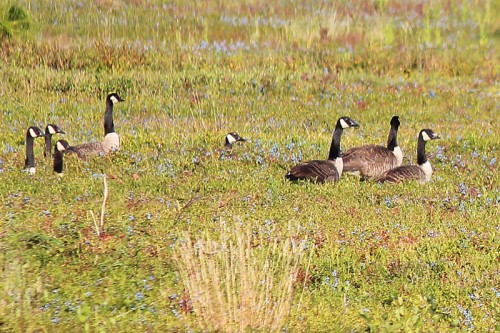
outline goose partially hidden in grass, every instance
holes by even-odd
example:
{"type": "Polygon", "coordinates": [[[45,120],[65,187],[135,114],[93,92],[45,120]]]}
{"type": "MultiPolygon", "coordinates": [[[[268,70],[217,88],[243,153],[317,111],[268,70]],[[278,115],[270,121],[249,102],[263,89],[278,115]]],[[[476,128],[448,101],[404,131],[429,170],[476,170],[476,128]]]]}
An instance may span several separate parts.
{"type": "Polygon", "coordinates": [[[75,152],[79,158],[84,160],[91,156],[99,155],[103,155],[120,148],[120,140],[119,136],[115,131],[113,119],[113,105],[124,100],[118,94],[112,93],[107,96],[106,101],[106,109],[104,117],[104,124],[105,136],[103,141],[87,143],[74,146],[68,151],[75,152]]]}
{"type": "Polygon", "coordinates": [[[29,127],[26,133],[26,156],[24,168],[28,173],[32,175],[36,173],[35,161],[34,152],[34,139],[39,137],[43,137],[44,133],[36,126],[31,126],[33,127],[29,127]]]}
{"type": "Polygon", "coordinates": [[[348,173],[359,174],[364,179],[378,177],[382,175],[385,172],[401,165],[403,160],[403,153],[397,142],[398,129],[400,125],[399,116],[393,116],[390,122],[391,127],[389,133],[387,143],[387,147],[376,145],[366,145],[349,149],[343,155],[344,172],[348,173]]]}
{"type": "Polygon", "coordinates": [[[430,181],[433,171],[430,163],[427,159],[426,152],[425,153],[426,142],[432,140],[440,138],[435,132],[429,129],[422,129],[418,135],[417,154],[417,165],[406,165],[397,167],[386,172],[379,177],[375,178],[376,181],[381,182],[397,183],[412,180],[417,180],[422,183],[430,181]]]}
{"type": "Polygon", "coordinates": [[[57,125],[52,124],[48,124],[45,129],[45,135],[44,133],[45,139],[45,144],[44,157],[52,157],[52,135],[59,133],[61,134],[65,134],[65,132],[60,129],[57,125]]]}
{"type": "Polygon", "coordinates": [[[231,132],[227,134],[225,138],[225,145],[224,143],[225,148],[231,149],[234,143],[238,142],[242,142],[247,141],[247,140],[241,137],[238,133],[234,132],[231,132]]]}
{"type": "Polygon", "coordinates": [[[243,138],[237,133],[235,132],[230,132],[226,135],[225,140],[224,149],[221,150],[219,155],[219,159],[222,160],[226,158],[228,154],[232,151],[233,145],[237,142],[244,142],[248,140],[243,138]]]}
{"type": "Polygon", "coordinates": [[[344,129],[352,127],[359,127],[359,125],[349,117],[342,117],[338,119],[332,138],[329,155],[327,160],[316,160],[305,162],[294,167],[284,176],[290,181],[307,180],[318,183],[337,181],[340,179],[343,171],[343,164],[340,147],[341,137],[344,129]]]}
{"type": "Polygon", "coordinates": [[[55,143],[54,147],[53,164],[53,170],[57,175],[62,176],[63,176],[63,167],[64,153],[70,151],[72,147],[69,144],[66,140],[59,140],[55,143]]]}

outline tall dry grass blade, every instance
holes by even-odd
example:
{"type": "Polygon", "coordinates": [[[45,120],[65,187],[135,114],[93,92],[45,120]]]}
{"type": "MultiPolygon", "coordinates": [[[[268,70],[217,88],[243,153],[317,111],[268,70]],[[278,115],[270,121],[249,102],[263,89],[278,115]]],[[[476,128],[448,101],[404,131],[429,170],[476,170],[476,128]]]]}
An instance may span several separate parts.
{"type": "Polygon", "coordinates": [[[249,330],[262,330],[268,332],[277,332],[282,330],[291,312],[297,276],[303,260],[305,249],[303,245],[296,245],[289,239],[268,241],[253,235],[251,228],[238,227],[234,230],[223,224],[220,233],[220,239],[216,241],[206,235],[194,241],[191,236],[186,234],[175,250],[174,258],[179,268],[180,277],[191,299],[200,329],[212,331],[239,332],[249,330]]]}
{"type": "Polygon", "coordinates": [[[94,228],[98,237],[100,237],[100,228],[95,217],[95,215],[93,211],[91,210],[89,210],[89,212],[92,218],[94,226],[94,228]]]}
{"type": "Polygon", "coordinates": [[[103,232],[104,222],[105,210],[109,192],[108,190],[108,186],[106,176],[104,173],[103,178],[104,185],[103,194],[103,200],[101,209],[100,222],[98,225],[97,220],[93,211],[89,209],[89,212],[92,218],[94,226],[94,228],[98,237],[100,237],[103,232]]]}
{"type": "Polygon", "coordinates": [[[310,251],[309,256],[307,263],[306,269],[304,277],[303,286],[302,290],[297,307],[300,308],[302,304],[303,297],[305,289],[306,283],[308,279],[309,275],[309,271],[312,260],[313,251],[310,251]]]}
{"type": "Polygon", "coordinates": [[[107,178],[105,174],[103,176],[104,187],[103,194],[103,201],[101,211],[100,227],[102,231],[102,229],[104,225],[104,220],[106,204],[108,197],[108,189],[107,178]]]}

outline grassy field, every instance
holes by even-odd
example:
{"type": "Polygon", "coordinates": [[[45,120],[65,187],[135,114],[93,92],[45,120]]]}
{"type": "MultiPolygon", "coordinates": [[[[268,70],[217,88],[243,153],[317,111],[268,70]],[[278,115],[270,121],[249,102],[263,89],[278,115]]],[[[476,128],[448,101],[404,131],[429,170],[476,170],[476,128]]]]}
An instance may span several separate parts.
{"type": "Polygon", "coordinates": [[[500,101],[499,76],[500,4],[496,1],[342,1],[237,1],[81,0],[63,1],[21,0],[0,4],[0,317],[0,332],[210,332],[364,332],[498,332],[500,314],[499,127],[500,101]],[[407,163],[416,163],[417,131],[430,127],[442,137],[426,146],[434,171],[431,183],[379,184],[347,176],[335,185],[291,184],[283,178],[287,170],[301,161],[327,157],[332,131],[339,116],[347,115],[362,126],[344,131],[342,149],[369,143],[385,144],[392,115],[400,115],[399,141],[407,163]],[[105,96],[116,90],[126,101],[115,106],[115,123],[123,148],[115,154],[82,162],[68,155],[63,179],[53,174],[51,161],[43,158],[43,139],[35,140],[36,176],[23,173],[26,128],[54,123],[62,127],[70,144],[101,140],[105,96]],[[236,145],[231,153],[219,158],[226,132],[235,131],[251,141],[236,145]],[[15,3],[29,14],[17,22],[9,16],[8,7],[15,3]],[[109,193],[100,227],[105,181],[109,193]]]}

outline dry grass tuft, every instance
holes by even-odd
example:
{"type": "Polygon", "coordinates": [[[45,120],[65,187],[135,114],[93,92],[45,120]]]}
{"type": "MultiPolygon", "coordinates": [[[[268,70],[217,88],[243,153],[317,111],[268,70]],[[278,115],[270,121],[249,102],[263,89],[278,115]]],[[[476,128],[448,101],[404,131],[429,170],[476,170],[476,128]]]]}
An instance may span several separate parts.
{"type": "Polygon", "coordinates": [[[249,329],[273,332],[281,331],[286,323],[292,306],[297,278],[306,250],[302,244],[297,244],[289,239],[282,241],[276,239],[267,245],[255,245],[262,243],[249,227],[238,227],[234,230],[223,224],[220,239],[216,241],[207,236],[197,240],[186,234],[184,241],[176,248],[175,259],[178,265],[182,280],[189,295],[193,309],[196,314],[200,328],[204,330],[231,332],[242,332],[249,329]]]}

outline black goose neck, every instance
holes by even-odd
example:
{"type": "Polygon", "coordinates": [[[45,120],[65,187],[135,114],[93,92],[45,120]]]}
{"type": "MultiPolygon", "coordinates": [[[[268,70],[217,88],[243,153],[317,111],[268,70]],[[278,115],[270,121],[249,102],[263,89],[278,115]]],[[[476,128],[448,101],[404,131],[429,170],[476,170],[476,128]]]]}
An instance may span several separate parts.
{"type": "Polygon", "coordinates": [[[418,165],[422,165],[427,162],[426,152],[425,151],[426,145],[426,141],[423,139],[422,134],[420,134],[418,139],[417,152],[417,161],[418,165]]]}
{"type": "Polygon", "coordinates": [[[387,144],[387,148],[392,151],[398,146],[397,138],[398,130],[398,126],[391,126],[391,127],[388,138],[387,144]]]}
{"type": "Polygon", "coordinates": [[[104,125],[105,135],[115,132],[114,124],[113,119],[113,103],[109,97],[106,101],[106,109],[104,119],[104,125]]]}
{"type": "Polygon", "coordinates": [[[53,158],[54,165],[53,166],[53,171],[57,173],[62,173],[63,171],[63,152],[57,150],[57,148],[55,148],[55,150],[53,158]]]}
{"type": "Polygon", "coordinates": [[[337,124],[333,133],[328,159],[330,160],[334,160],[339,157],[341,156],[340,142],[343,131],[343,129],[339,121],[337,124]]]}
{"type": "Polygon", "coordinates": [[[25,167],[35,167],[34,148],[33,150],[34,142],[34,138],[30,135],[29,130],[26,135],[26,154],[25,167]]]}
{"type": "Polygon", "coordinates": [[[52,133],[51,135],[47,129],[46,130],[44,135],[45,139],[45,143],[44,156],[46,157],[51,155],[51,147],[52,143],[51,138],[52,140],[52,133]]]}

